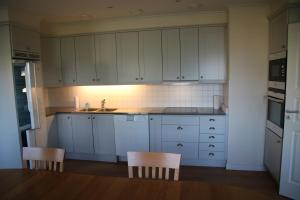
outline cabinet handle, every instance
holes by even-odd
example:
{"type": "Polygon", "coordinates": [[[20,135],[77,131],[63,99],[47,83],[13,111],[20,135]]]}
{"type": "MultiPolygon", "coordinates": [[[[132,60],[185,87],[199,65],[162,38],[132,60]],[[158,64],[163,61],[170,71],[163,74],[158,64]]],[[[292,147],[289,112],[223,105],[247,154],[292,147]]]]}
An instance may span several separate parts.
{"type": "Polygon", "coordinates": [[[209,130],[215,130],[215,128],[214,127],[210,127],[209,130]]]}
{"type": "Polygon", "coordinates": [[[93,81],[95,81],[94,77],[92,80],[93,81]]]}
{"type": "Polygon", "coordinates": [[[215,121],[215,119],[209,119],[209,121],[215,121]]]}
{"type": "Polygon", "coordinates": [[[143,77],[139,78],[142,80],[143,80],[143,77]]]}
{"type": "Polygon", "coordinates": [[[277,143],[281,143],[281,140],[277,140],[277,143]]]}
{"type": "Polygon", "coordinates": [[[136,78],[137,81],[139,78],[136,78]]]}
{"type": "Polygon", "coordinates": [[[95,117],[91,118],[94,119],[95,119],[95,117]]]}
{"type": "Polygon", "coordinates": [[[177,130],[182,130],[183,128],[179,126],[178,125],[177,130]]]}
{"type": "Polygon", "coordinates": [[[209,144],[208,148],[209,147],[214,148],[216,146],[212,144],[209,144]]]}
{"type": "Polygon", "coordinates": [[[209,153],[209,156],[214,156],[214,153],[209,153]]]}
{"type": "Polygon", "coordinates": [[[70,116],[68,116],[67,119],[70,119],[70,116]]]}
{"type": "Polygon", "coordinates": [[[180,79],[179,75],[178,77],[177,75],[176,79],[180,79]]]}
{"type": "Polygon", "coordinates": [[[89,116],[88,119],[91,119],[89,116]]]}
{"type": "Polygon", "coordinates": [[[209,136],[209,139],[215,139],[215,136],[209,136]]]}
{"type": "Polygon", "coordinates": [[[150,118],[150,120],[153,120],[153,118],[150,118]]]}
{"type": "Polygon", "coordinates": [[[182,76],[182,79],[184,79],[184,76],[182,76]]]}
{"type": "Polygon", "coordinates": [[[177,147],[183,147],[183,144],[179,143],[178,145],[177,143],[177,147]]]}
{"type": "Polygon", "coordinates": [[[75,82],[75,80],[72,81],[75,82]]]}
{"type": "Polygon", "coordinates": [[[281,46],[283,50],[284,49],[287,47],[284,45],[281,46]]]}
{"type": "Polygon", "coordinates": [[[200,78],[203,79],[204,78],[201,74],[200,78]]]}
{"type": "Polygon", "coordinates": [[[62,80],[57,80],[60,82],[62,82],[62,80]]]}

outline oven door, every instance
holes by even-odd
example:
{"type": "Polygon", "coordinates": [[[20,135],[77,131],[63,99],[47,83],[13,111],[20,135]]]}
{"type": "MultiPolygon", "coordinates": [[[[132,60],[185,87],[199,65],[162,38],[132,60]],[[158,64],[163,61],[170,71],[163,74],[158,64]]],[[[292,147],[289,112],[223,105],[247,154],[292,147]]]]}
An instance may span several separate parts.
{"type": "Polygon", "coordinates": [[[285,100],[272,97],[269,96],[268,98],[268,102],[267,121],[267,128],[269,129],[282,138],[283,134],[284,122],[284,114],[285,110],[284,105],[284,101],[285,100]]]}

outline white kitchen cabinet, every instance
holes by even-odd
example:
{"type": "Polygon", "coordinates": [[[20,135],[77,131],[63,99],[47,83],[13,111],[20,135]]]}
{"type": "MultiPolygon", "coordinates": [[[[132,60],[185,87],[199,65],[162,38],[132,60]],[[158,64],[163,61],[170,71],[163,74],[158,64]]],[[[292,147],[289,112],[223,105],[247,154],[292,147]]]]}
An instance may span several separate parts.
{"type": "Polygon", "coordinates": [[[161,152],[162,150],[162,138],[161,134],[162,130],[162,126],[161,121],[162,123],[162,119],[161,115],[149,115],[149,121],[150,139],[150,151],[153,152],[161,152]]]}
{"type": "Polygon", "coordinates": [[[42,38],[41,42],[42,52],[42,58],[43,74],[44,86],[49,87],[53,87],[62,86],[62,73],[61,64],[60,43],[60,39],[58,38],[42,38]]]}
{"type": "Polygon", "coordinates": [[[214,81],[223,82],[226,80],[226,76],[225,43],[225,30],[223,26],[210,26],[206,27],[200,27],[199,30],[199,81],[214,81]]]}
{"type": "Polygon", "coordinates": [[[72,117],[73,136],[74,148],[74,152],[77,153],[93,154],[94,153],[93,140],[93,130],[91,116],[90,114],[73,114],[72,117]]]}
{"type": "Polygon", "coordinates": [[[137,83],[140,81],[139,68],[139,49],[138,32],[128,32],[124,33],[117,33],[116,38],[117,36],[117,62],[118,78],[118,82],[122,84],[131,83],[137,83]]]}
{"type": "Polygon", "coordinates": [[[149,152],[149,128],[148,115],[114,115],[115,136],[116,150],[116,154],[119,156],[126,157],[128,151],[134,151],[149,152]]]}
{"type": "Polygon", "coordinates": [[[197,160],[198,158],[198,143],[194,142],[190,143],[186,142],[168,142],[164,141],[163,143],[162,141],[162,148],[163,152],[170,153],[176,153],[181,154],[182,158],[182,160],[197,160]]]}
{"type": "Polygon", "coordinates": [[[162,125],[162,140],[165,141],[173,141],[192,142],[198,142],[199,138],[199,126],[180,125],[162,125]]]}
{"type": "Polygon", "coordinates": [[[286,11],[281,13],[272,19],[270,21],[270,53],[272,54],[281,52],[287,50],[287,42],[288,22],[287,13],[286,11]]]}
{"type": "Polygon", "coordinates": [[[93,132],[94,140],[94,146],[95,152],[96,154],[107,155],[116,155],[115,141],[114,124],[114,120],[113,115],[102,115],[94,114],[96,115],[92,115],[93,132]]]}
{"type": "Polygon", "coordinates": [[[58,143],[58,134],[57,119],[55,115],[50,116],[46,117],[47,127],[47,147],[57,148],[59,146],[58,143]]]}
{"type": "Polygon", "coordinates": [[[23,28],[12,25],[11,28],[11,37],[12,49],[15,51],[27,52],[40,53],[40,34],[37,32],[23,28]]]}
{"type": "Polygon", "coordinates": [[[264,159],[264,163],[270,172],[277,182],[279,182],[280,173],[281,163],[282,142],[282,139],[270,130],[266,130],[265,139],[265,146],[264,159]]]}
{"type": "Polygon", "coordinates": [[[139,61],[140,75],[139,77],[141,82],[146,83],[158,83],[162,81],[162,56],[161,41],[161,31],[159,30],[155,30],[151,31],[143,31],[139,32],[139,61]]]}
{"type": "Polygon", "coordinates": [[[162,44],[163,64],[163,80],[166,81],[176,81],[180,80],[180,34],[179,29],[168,29],[162,31],[162,44]]]}
{"type": "Polygon", "coordinates": [[[58,139],[59,147],[65,149],[66,152],[69,153],[74,152],[73,136],[72,119],[70,114],[58,114],[57,117],[58,135],[58,139]]]}
{"type": "Polygon", "coordinates": [[[76,85],[76,75],[75,48],[75,42],[74,37],[64,37],[62,38],[61,39],[61,61],[62,73],[63,81],[64,85],[76,85]]]}
{"type": "Polygon", "coordinates": [[[181,28],[180,31],[180,45],[181,65],[181,80],[186,80],[191,81],[200,79],[199,78],[199,74],[198,69],[199,71],[198,62],[198,28],[181,28]]]}
{"type": "Polygon", "coordinates": [[[76,63],[76,69],[77,85],[92,85],[97,83],[96,69],[95,58],[95,46],[94,35],[83,35],[85,36],[81,36],[75,37],[76,63]]]}
{"type": "Polygon", "coordinates": [[[114,33],[109,33],[107,34],[97,34],[95,37],[96,60],[97,82],[100,84],[117,84],[117,72],[116,41],[116,34],[114,33]]]}

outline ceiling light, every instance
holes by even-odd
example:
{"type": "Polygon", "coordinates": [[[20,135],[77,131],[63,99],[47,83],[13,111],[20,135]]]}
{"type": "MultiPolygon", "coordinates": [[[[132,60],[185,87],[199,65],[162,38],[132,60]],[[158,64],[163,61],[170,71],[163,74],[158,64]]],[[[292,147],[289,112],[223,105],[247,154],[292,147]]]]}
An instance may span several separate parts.
{"type": "Polygon", "coordinates": [[[109,6],[106,8],[110,9],[114,8],[114,6],[109,6]]]}

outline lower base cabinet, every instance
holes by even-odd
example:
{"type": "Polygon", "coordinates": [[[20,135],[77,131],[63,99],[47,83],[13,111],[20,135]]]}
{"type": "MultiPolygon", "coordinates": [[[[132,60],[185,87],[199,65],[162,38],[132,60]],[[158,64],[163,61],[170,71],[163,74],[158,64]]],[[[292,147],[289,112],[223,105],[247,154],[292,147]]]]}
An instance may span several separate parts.
{"type": "Polygon", "coordinates": [[[163,152],[172,153],[176,153],[181,154],[182,159],[187,160],[197,160],[198,158],[198,143],[194,143],[178,142],[163,142],[162,145],[162,150],[163,152]]]}
{"type": "Polygon", "coordinates": [[[114,162],[116,161],[114,128],[113,117],[112,115],[90,114],[58,114],[57,117],[58,143],[58,147],[66,149],[66,158],[75,159],[90,160],[107,161],[114,162]]]}
{"type": "Polygon", "coordinates": [[[282,144],[282,139],[274,133],[271,131],[267,129],[266,131],[265,138],[265,146],[264,159],[264,163],[267,168],[272,175],[279,184],[280,170],[281,164],[282,144]]]}

